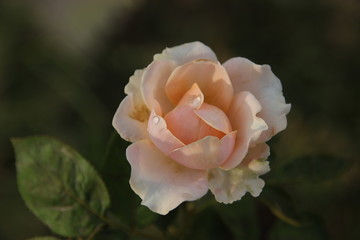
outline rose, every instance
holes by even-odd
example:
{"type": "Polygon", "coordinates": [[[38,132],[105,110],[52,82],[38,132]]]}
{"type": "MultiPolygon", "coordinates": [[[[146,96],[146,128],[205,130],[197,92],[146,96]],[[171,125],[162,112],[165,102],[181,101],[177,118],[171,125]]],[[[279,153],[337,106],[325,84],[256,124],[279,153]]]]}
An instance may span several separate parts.
{"type": "Polygon", "coordinates": [[[290,109],[290,105],[285,103],[280,81],[272,72],[268,65],[257,65],[244,58],[232,58],[221,65],[210,48],[199,42],[193,42],[164,50],[161,54],[156,54],[152,63],[143,70],[136,70],[125,88],[126,97],[120,104],[113,119],[113,125],[121,137],[133,143],[127,148],[126,155],[132,169],[130,180],[130,184],[135,193],[141,197],[143,205],[160,214],[166,214],[184,201],[191,201],[202,197],[210,189],[218,202],[229,203],[240,199],[247,191],[255,197],[259,195],[265,183],[259,176],[269,171],[269,165],[266,159],[269,155],[269,148],[266,143],[271,137],[287,127],[286,115],[290,109]]]}

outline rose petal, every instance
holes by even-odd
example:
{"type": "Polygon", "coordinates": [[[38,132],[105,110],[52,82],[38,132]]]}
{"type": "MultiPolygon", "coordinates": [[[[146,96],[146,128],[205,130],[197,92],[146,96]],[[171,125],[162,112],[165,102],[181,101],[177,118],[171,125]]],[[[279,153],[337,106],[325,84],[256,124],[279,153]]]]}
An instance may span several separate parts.
{"type": "Polygon", "coordinates": [[[213,128],[202,120],[196,115],[192,106],[186,105],[182,105],[175,108],[175,109],[166,114],[164,118],[167,124],[168,129],[180,140],[185,144],[189,144],[203,138],[207,136],[214,136],[220,138],[222,138],[225,134],[213,128]]]}
{"type": "MultiPolygon", "coordinates": [[[[270,154],[270,150],[269,146],[265,143],[260,143],[254,146],[255,147],[250,148],[247,154],[241,164],[243,165],[247,165],[254,160],[259,159],[267,159],[270,154]]],[[[255,168],[251,169],[255,171],[257,169],[255,168]]]]}
{"type": "Polygon", "coordinates": [[[147,127],[147,123],[149,116],[149,111],[145,105],[140,103],[143,101],[137,101],[141,104],[135,105],[133,98],[133,94],[129,93],[123,100],[120,104],[113,118],[112,123],[114,127],[123,139],[129,141],[134,142],[139,140],[148,138],[147,127]]]}
{"type": "Polygon", "coordinates": [[[141,89],[145,104],[147,105],[149,109],[154,109],[157,103],[165,113],[171,110],[173,107],[172,103],[170,102],[165,93],[165,85],[170,75],[174,68],[174,62],[167,60],[158,60],[152,62],[146,69],[142,77],[141,85],[141,89]]]}
{"type": "Polygon", "coordinates": [[[280,81],[272,72],[270,66],[266,65],[257,65],[247,59],[238,57],[229,60],[223,64],[229,75],[234,88],[234,92],[238,93],[242,91],[248,91],[252,93],[260,103],[262,107],[262,109],[258,116],[265,120],[268,126],[268,130],[263,132],[260,141],[264,142],[270,139],[274,135],[286,128],[287,124],[286,114],[290,112],[290,104],[286,104],[282,91],[282,86],[280,81]]]}
{"type": "Polygon", "coordinates": [[[177,66],[185,63],[191,61],[198,59],[207,59],[215,61],[217,61],[217,58],[214,52],[207,46],[200,42],[190,42],[192,43],[187,43],[177,46],[170,48],[166,48],[161,54],[157,54],[154,56],[154,60],[164,59],[168,59],[173,61],[176,62],[177,66]]]}
{"type": "Polygon", "coordinates": [[[209,183],[209,187],[211,191],[215,196],[215,199],[219,202],[227,204],[239,200],[248,192],[255,197],[259,196],[265,184],[265,182],[261,179],[248,168],[242,167],[238,167],[229,171],[225,171],[218,168],[211,170],[210,174],[209,183]]]}
{"type": "Polygon", "coordinates": [[[173,104],[177,105],[183,96],[194,83],[197,83],[205,97],[205,102],[218,107],[224,111],[227,110],[231,102],[233,95],[233,91],[231,83],[226,71],[219,63],[210,61],[195,61],[187,63],[178,67],[173,71],[168,80],[165,87],[166,94],[173,104]]]}
{"type": "Polygon", "coordinates": [[[184,201],[193,201],[205,195],[208,190],[207,171],[194,170],[183,167],[167,157],[162,153],[149,141],[145,140],[134,143],[128,147],[126,152],[127,158],[131,166],[131,173],[130,184],[135,193],[142,199],[142,204],[148,207],[154,212],[165,215],[184,201]]]}
{"type": "Polygon", "coordinates": [[[259,144],[250,150],[245,160],[237,167],[229,171],[225,171],[218,168],[210,171],[209,178],[209,188],[218,202],[229,203],[239,200],[248,192],[255,197],[259,196],[265,183],[259,176],[264,174],[270,170],[268,162],[264,160],[269,154],[269,147],[265,144],[259,144]]]}
{"type": "Polygon", "coordinates": [[[156,115],[154,111],[152,111],[148,122],[148,129],[149,135],[153,142],[163,153],[167,154],[175,149],[185,146],[182,142],[173,135],[167,128],[167,126],[165,121],[161,116],[157,115],[156,115]]]}
{"type": "Polygon", "coordinates": [[[136,70],[132,76],[130,77],[129,82],[125,87],[124,92],[129,95],[130,94],[132,94],[132,98],[134,103],[134,105],[143,105],[144,103],[142,96],[141,89],[140,91],[141,81],[142,77],[144,73],[144,69],[140,70],[136,70]]]}
{"type": "Polygon", "coordinates": [[[268,128],[264,120],[263,120],[255,115],[262,109],[259,103],[251,93],[247,92],[239,92],[234,98],[230,109],[228,115],[231,125],[233,129],[238,131],[236,141],[233,152],[229,158],[221,167],[226,170],[232,169],[241,163],[247,153],[249,148],[256,142],[262,132],[268,128]]]}
{"type": "Polygon", "coordinates": [[[213,128],[218,130],[226,134],[230,133],[231,131],[231,125],[229,121],[229,120],[224,112],[218,108],[214,106],[205,103],[203,104],[202,104],[200,109],[196,110],[194,110],[195,114],[206,123],[213,128]]]}
{"type": "Polygon", "coordinates": [[[232,151],[234,146],[236,135],[236,131],[225,136],[220,140],[216,137],[208,136],[200,140],[173,151],[169,153],[169,156],[177,162],[182,165],[192,169],[202,169],[206,170],[218,167],[228,158],[232,151]]]}
{"type": "Polygon", "coordinates": [[[204,100],[204,96],[199,87],[197,83],[194,83],[191,87],[185,94],[181,99],[178,105],[188,105],[195,109],[199,109],[202,105],[204,100]]]}

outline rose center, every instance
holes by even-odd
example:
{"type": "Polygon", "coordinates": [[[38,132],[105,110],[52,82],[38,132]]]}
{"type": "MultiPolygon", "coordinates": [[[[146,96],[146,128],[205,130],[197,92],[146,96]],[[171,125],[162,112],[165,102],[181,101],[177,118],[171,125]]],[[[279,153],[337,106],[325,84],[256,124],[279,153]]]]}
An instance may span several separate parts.
{"type": "Polygon", "coordinates": [[[227,134],[211,126],[211,122],[208,122],[199,115],[198,111],[200,112],[204,110],[207,111],[207,117],[212,119],[226,117],[224,113],[219,109],[215,107],[207,104],[203,104],[199,109],[195,109],[189,105],[184,105],[178,106],[170,112],[166,114],[164,118],[167,124],[167,128],[180,140],[185,144],[189,144],[196,141],[201,139],[207,136],[214,136],[220,139],[227,134]],[[223,114],[218,114],[220,110],[223,114]],[[208,109],[210,107],[210,113],[208,109]],[[216,108],[216,111],[213,109],[216,108]]]}

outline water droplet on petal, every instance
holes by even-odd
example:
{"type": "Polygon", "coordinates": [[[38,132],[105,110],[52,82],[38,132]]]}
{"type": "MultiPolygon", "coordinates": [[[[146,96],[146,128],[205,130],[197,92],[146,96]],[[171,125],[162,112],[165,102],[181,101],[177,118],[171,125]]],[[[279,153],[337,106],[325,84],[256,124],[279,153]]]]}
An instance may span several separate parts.
{"type": "Polygon", "coordinates": [[[152,118],[153,123],[155,124],[159,123],[160,119],[160,118],[156,116],[152,118]]]}
{"type": "Polygon", "coordinates": [[[201,97],[199,96],[197,97],[193,100],[193,104],[194,106],[198,106],[201,102],[201,97]]]}

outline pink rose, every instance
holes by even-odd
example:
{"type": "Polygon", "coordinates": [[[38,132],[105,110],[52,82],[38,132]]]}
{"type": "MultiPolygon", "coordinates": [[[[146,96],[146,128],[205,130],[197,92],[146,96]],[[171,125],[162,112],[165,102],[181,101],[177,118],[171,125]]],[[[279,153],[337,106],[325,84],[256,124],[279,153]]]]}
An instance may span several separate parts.
{"type": "Polygon", "coordinates": [[[290,105],[285,103],[280,81],[272,72],[268,65],[258,65],[244,58],[237,57],[220,64],[212,50],[201,42],[192,42],[164,50],[161,54],[156,54],[152,63],[143,70],[136,70],[125,88],[126,97],[121,103],[114,116],[113,125],[121,137],[134,143],[127,148],[126,155],[132,169],[130,184],[135,193],[141,197],[143,205],[160,214],[166,214],[184,201],[191,201],[201,198],[210,189],[218,202],[229,203],[239,200],[248,192],[255,197],[259,195],[265,183],[259,176],[269,171],[269,163],[265,160],[269,155],[269,148],[266,141],[287,127],[286,115],[290,109],[290,105]]]}

